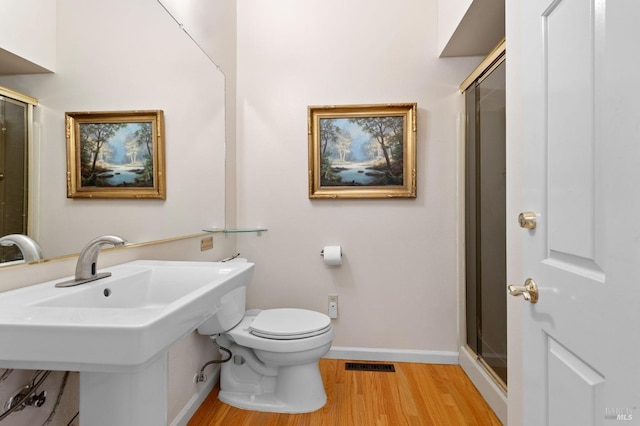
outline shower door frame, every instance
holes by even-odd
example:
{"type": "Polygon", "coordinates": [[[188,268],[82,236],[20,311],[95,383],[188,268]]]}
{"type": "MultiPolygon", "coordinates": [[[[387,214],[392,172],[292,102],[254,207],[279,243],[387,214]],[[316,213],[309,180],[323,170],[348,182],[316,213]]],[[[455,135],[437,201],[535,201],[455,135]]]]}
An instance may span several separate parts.
{"type": "MultiPolygon", "coordinates": [[[[460,299],[459,306],[460,317],[459,328],[459,364],[487,402],[499,418],[506,424],[507,418],[507,387],[492,372],[467,344],[466,309],[466,220],[466,186],[465,182],[466,164],[466,131],[464,114],[461,114],[459,122],[458,153],[458,210],[460,214],[458,222],[459,260],[458,264],[459,288],[460,299]]],[[[487,75],[498,65],[506,60],[506,42],[504,38],[487,56],[460,86],[460,91],[462,95],[473,83],[487,75]]]]}

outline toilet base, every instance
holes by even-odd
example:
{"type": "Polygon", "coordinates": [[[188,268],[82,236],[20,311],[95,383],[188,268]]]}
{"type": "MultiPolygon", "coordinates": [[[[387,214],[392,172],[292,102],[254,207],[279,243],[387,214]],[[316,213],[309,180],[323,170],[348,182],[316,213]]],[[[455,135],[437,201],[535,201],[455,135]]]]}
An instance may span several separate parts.
{"type": "Polygon", "coordinates": [[[218,396],[219,400],[234,407],[247,410],[295,414],[296,413],[306,413],[318,410],[326,404],[327,398],[317,362],[308,364],[278,367],[277,380],[267,380],[272,378],[263,377],[263,382],[266,386],[250,391],[246,390],[238,392],[233,390],[243,387],[233,385],[235,373],[229,370],[240,368],[246,368],[246,365],[240,366],[230,362],[222,366],[221,389],[218,396]]]}

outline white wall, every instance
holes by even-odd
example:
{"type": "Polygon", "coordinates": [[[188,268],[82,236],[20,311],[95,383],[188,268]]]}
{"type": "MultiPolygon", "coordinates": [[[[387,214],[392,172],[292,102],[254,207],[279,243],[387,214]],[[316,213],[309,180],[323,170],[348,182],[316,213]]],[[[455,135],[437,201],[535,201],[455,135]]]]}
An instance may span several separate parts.
{"type": "Polygon", "coordinates": [[[334,345],[365,348],[382,348],[458,352],[457,206],[457,117],[464,107],[457,87],[477,64],[477,59],[438,59],[436,0],[403,0],[396,2],[358,0],[343,2],[338,0],[308,1],[274,0],[267,2],[239,1],[238,9],[238,220],[240,226],[258,224],[270,228],[264,237],[238,236],[238,251],[258,264],[247,299],[250,307],[296,306],[326,312],[328,293],[339,293],[339,318],[335,322],[334,345]],[[307,105],[386,103],[394,102],[418,102],[418,128],[417,151],[418,185],[417,200],[309,200],[307,192],[307,105]],[[345,262],[339,269],[325,267],[319,254],[325,244],[342,244],[345,262]]]}
{"type": "Polygon", "coordinates": [[[0,58],[12,63],[8,64],[0,64],[0,69],[10,71],[27,70],[34,72],[55,71],[56,59],[56,0],[3,0],[0,9],[0,13],[3,17],[3,22],[0,28],[0,50],[4,50],[31,63],[31,66],[15,62],[17,58],[0,53],[0,58]]]}

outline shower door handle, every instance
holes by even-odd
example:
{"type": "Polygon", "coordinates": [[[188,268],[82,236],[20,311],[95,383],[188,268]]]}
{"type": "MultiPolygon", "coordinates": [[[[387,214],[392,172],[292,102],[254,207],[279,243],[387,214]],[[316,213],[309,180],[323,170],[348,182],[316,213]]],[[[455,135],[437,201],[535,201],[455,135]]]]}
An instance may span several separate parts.
{"type": "Polygon", "coordinates": [[[538,301],[538,289],[537,285],[533,279],[529,278],[525,282],[524,286],[507,285],[509,294],[513,296],[518,296],[522,295],[525,300],[533,304],[538,301]]]}

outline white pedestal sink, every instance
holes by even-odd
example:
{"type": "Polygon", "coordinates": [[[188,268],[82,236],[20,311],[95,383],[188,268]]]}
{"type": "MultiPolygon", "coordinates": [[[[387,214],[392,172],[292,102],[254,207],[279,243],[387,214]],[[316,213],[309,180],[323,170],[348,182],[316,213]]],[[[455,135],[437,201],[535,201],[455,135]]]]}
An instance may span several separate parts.
{"type": "Polygon", "coordinates": [[[38,369],[72,371],[80,371],[80,417],[82,424],[94,426],[157,426],[167,424],[167,352],[171,345],[194,330],[223,306],[224,296],[236,288],[248,285],[253,272],[253,263],[187,262],[141,260],[106,268],[113,276],[74,287],[54,288],[55,284],[68,278],[48,282],[0,294],[0,368],[38,369]]]}

